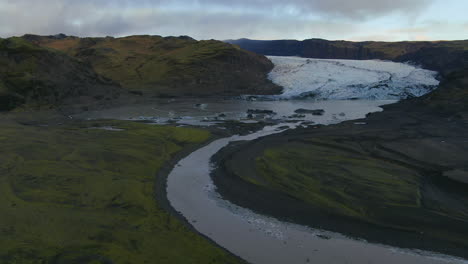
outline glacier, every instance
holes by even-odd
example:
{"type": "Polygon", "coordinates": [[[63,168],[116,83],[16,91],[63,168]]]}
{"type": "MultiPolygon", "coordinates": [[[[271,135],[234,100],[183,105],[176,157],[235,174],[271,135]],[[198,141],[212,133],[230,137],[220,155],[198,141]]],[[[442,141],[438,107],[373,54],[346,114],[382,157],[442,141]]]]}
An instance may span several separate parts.
{"type": "Polygon", "coordinates": [[[347,99],[397,100],[421,96],[430,92],[438,87],[439,82],[436,78],[437,72],[427,70],[408,64],[377,60],[351,60],[317,59],[293,57],[267,56],[274,63],[274,68],[269,74],[269,79],[274,83],[284,88],[283,93],[272,97],[275,99],[296,99],[305,98],[342,100],[347,99]]]}

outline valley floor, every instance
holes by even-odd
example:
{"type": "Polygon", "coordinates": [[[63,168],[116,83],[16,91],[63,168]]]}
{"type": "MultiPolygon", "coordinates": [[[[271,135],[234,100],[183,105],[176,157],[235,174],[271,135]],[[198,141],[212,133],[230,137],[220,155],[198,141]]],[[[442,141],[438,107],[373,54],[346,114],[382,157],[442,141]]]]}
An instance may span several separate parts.
{"type": "MultiPolygon", "coordinates": [[[[215,157],[220,165],[213,178],[220,192],[226,199],[244,207],[288,221],[342,233],[376,242],[402,247],[423,249],[468,258],[468,194],[467,190],[468,124],[466,86],[467,80],[453,79],[454,84],[424,97],[385,107],[385,112],[372,114],[367,118],[325,127],[310,125],[306,128],[289,131],[250,142],[234,144],[215,157]]],[[[126,121],[75,121],[73,116],[67,117],[38,113],[14,113],[0,117],[0,189],[2,217],[0,221],[0,263],[155,263],[186,263],[188,258],[194,263],[239,263],[238,259],[201,236],[168,211],[171,207],[159,196],[164,195],[161,184],[164,166],[183,153],[207,141],[214,136],[205,130],[150,125],[126,121]]],[[[226,122],[223,133],[251,133],[264,125],[226,122]]],[[[203,104],[190,103],[189,107],[202,107],[203,104]]]]}
{"type": "MultiPolygon", "coordinates": [[[[190,229],[178,219],[164,210],[163,205],[155,199],[155,178],[161,168],[178,153],[207,141],[211,136],[209,132],[197,129],[156,126],[124,121],[67,121],[59,118],[53,122],[30,121],[22,119],[18,122],[2,116],[0,134],[0,212],[0,263],[169,263],[221,263],[239,263],[239,260],[190,229]]],[[[35,114],[27,114],[32,118],[35,114]]]]}
{"type": "Polygon", "coordinates": [[[468,178],[468,121],[461,116],[448,115],[412,101],[386,106],[384,112],[372,114],[366,119],[351,121],[327,127],[312,127],[294,130],[256,140],[252,142],[234,144],[220,152],[216,158],[219,166],[213,177],[214,181],[223,197],[241,206],[288,221],[338,232],[376,242],[407,248],[416,248],[468,258],[468,186],[465,182],[468,178]]]}

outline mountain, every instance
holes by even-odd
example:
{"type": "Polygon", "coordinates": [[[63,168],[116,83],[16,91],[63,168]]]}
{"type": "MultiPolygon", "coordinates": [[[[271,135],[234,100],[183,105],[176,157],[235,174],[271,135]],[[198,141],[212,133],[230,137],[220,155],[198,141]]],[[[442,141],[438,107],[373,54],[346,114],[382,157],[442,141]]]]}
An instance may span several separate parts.
{"type": "Polygon", "coordinates": [[[42,47],[58,50],[92,66],[97,73],[118,83],[124,88],[138,94],[145,94],[159,96],[197,96],[220,95],[261,94],[272,94],[281,92],[281,88],[273,84],[266,78],[273,65],[266,57],[249,52],[224,42],[212,40],[198,41],[186,36],[173,37],[150,36],[146,35],[117,38],[110,37],[102,38],[80,38],[61,34],[53,36],[26,35],[22,38],[42,47]]]}
{"type": "Polygon", "coordinates": [[[267,74],[274,66],[266,57],[249,52],[227,43],[213,40],[205,41],[197,41],[189,37],[132,36],[121,38],[81,38],[60,34],[52,36],[27,35],[0,40],[0,111],[15,109],[20,106],[44,107],[49,108],[73,104],[82,105],[84,109],[96,102],[101,105],[118,97],[122,94],[131,94],[150,96],[208,96],[252,94],[272,94],[279,93],[281,88],[268,81],[267,74]]]}
{"type": "Polygon", "coordinates": [[[389,60],[401,62],[413,61],[428,69],[437,71],[446,74],[461,67],[464,61],[468,60],[468,40],[452,41],[432,41],[378,42],[370,41],[362,42],[340,41],[331,41],[320,39],[309,39],[301,41],[295,40],[260,40],[240,39],[238,40],[227,40],[226,42],[239,46],[239,47],[259,54],[277,56],[295,56],[311,58],[330,59],[344,59],[363,60],[374,59],[389,60]]]}
{"type": "Polygon", "coordinates": [[[34,45],[21,38],[0,39],[0,110],[10,110],[22,105],[54,107],[64,104],[77,103],[89,104],[95,101],[110,100],[119,96],[121,89],[116,83],[95,73],[88,65],[63,53],[34,45]]]}

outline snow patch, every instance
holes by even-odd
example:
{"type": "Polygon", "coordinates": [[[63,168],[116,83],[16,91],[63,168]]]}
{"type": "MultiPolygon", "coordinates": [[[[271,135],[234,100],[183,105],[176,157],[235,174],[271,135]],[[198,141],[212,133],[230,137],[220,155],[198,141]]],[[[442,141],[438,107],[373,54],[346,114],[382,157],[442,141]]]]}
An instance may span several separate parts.
{"type": "Polygon", "coordinates": [[[268,77],[276,84],[285,88],[282,94],[274,97],[276,99],[306,98],[311,97],[318,99],[365,99],[396,100],[422,96],[437,88],[439,82],[436,78],[436,72],[419,68],[408,64],[376,60],[340,60],[314,59],[295,57],[289,57],[267,56],[276,65],[268,77]]]}

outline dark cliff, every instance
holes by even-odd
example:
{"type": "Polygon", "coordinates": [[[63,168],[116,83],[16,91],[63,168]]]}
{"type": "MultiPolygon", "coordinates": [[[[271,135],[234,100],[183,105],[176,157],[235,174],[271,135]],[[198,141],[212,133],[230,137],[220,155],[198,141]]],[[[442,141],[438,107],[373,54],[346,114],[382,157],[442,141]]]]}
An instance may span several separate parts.
{"type": "Polygon", "coordinates": [[[389,60],[401,62],[405,62],[409,61],[417,63],[428,69],[435,70],[445,74],[462,67],[464,62],[468,56],[468,40],[460,41],[447,41],[431,42],[427,41],[417,42],[375,42],[371,41],[363,42],[337,41],[331,41],[320,39],[310,39],[302,41],[292,40],[276,40],[266,41],[243,39],[237,40],[229,40],[226,42],[237,45],[242,48],[260,54],[278,56],[296,56],[312,58],[331,59],[348,59],[363,60],[374,59],[389,60]]]}

